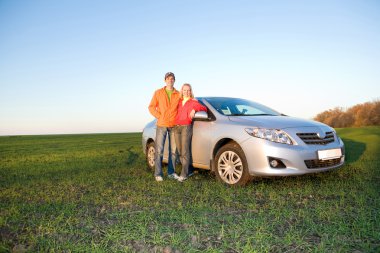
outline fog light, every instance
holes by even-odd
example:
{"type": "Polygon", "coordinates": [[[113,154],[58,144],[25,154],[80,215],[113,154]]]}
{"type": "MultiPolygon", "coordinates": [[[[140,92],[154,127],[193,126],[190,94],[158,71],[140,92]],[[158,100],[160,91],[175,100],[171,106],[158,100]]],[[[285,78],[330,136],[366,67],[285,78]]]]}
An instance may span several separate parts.
{"type": "Polygon", "coordinates": [[[278,169],[281,168],[286,168],[285,164],[279,159],[271,157],[268,157],[268,159],[270,167],[278,169]]]}
{"type": "Polygon", "coordinates": [[[271,168],[272,167],[277,167],[278,165],[278,164],[277,160],[274,160],[270,161],[271,168]]]}

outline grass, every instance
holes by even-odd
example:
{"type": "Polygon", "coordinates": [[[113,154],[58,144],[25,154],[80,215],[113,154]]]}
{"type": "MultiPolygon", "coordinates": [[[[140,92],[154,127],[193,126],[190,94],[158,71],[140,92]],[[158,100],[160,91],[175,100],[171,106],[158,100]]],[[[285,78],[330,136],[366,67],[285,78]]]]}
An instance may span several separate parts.
{"type": "Polygon", "coordinates": [[[228,187],[216,181],[213,175],[208,172],[201,172],[183,183],[167,180],[161,183],[155,183],[152,172],[146,168],[141,146],[141,133],[76,135],[30,136],[0,137],[0,233],[1,237],[0,252],[34,252],[38,251],[65,252],[267,252],[380,252],[380,127],[364,128],[337,129],[346,144],[347,164],[339,170],[327,173],[294,177],[255,180],[246,187],[238,188],[228,187]]]}

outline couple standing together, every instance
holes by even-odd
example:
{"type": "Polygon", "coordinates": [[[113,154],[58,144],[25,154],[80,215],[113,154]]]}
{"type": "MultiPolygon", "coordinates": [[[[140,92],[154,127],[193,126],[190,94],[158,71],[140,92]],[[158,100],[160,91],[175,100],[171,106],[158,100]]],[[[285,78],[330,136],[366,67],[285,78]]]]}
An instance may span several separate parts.
{"type": "Polygon", "coordinates": [[[149,108],[150,113],[157,119],[156,138],[155,171],[155,177],[156,181],[163,181],[162,162],[166,137],[168,135],[169,144],[168,171],[168,177],[183,182],[189,175],[189,170],[191,159],[192,121],[196,111],[207,111],[207,108],[199,103],[194,97],[191,86],[192,85],[184,83],[179,93],[174,87],[175,77],[173,73],[169,72],[165,74],[165,79],[166,86],[160,89],[156,90],[150,103],[149,108]],[[182,166],[182,170],[180,176],[175,173],[177,149],[182,166]]]}

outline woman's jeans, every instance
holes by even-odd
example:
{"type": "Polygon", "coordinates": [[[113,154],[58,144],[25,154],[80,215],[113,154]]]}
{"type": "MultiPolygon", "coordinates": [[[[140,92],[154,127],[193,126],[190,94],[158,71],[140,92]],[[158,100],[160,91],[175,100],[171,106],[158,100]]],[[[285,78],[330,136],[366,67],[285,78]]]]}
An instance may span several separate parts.
{"type": "Polygon", "coordinates": [[[168,175],[172,175],[175,171],[176,155],[176,149],[174,133],[174,127],[161,127],[157,126],[156,131],[156,144],[155,167],[155,176],[163,176],[162,167],[162,162],[163,158],[164,148],[166,137],[168,135],[169,144],[168,161],[168,175]]]}
{"type": "Polygon", "coordinates": [[[192,130],[192,124],[188,125],[177,125],[175,128],[175,140],[178,152],[179,152],[180,159],[182,166],[181,176],[183,177],[187,177],[189,173],[189,168],[191,160],[191,153],[190,146],[191,148],[192,130]]]}

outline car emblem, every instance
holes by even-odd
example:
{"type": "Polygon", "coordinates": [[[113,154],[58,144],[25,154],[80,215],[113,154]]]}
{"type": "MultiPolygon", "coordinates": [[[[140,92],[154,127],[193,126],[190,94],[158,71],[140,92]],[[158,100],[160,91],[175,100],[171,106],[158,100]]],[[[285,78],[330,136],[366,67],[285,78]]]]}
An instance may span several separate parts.
{"type": "Polygon", "coordinates": [[[325,132],[319,131],[321,132],[317,132],[317,136],[321,139],[324,139],[326,136],[325,132]]]}

